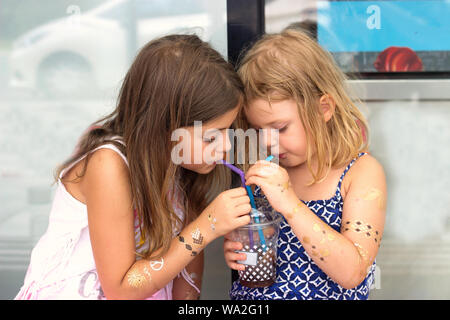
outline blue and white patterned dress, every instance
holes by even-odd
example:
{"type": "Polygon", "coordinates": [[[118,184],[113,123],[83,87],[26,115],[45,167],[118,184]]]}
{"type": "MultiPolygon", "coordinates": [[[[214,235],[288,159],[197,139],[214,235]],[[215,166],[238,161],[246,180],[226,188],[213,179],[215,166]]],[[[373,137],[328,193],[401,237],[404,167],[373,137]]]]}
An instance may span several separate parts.
{"type": "MultiPolygon", "coordinates": [[[[285,219],[283,218],[281,222],[277,253],[277,275],[276,282],[269,287],[259,288],[249,288],[241,285],[238,279],[233,283],[230,292],[230,299],[235,300],[274,300],[278,299],[289,300],[318,300],[322,299],[357,300],[364,300],[368,298],[370,288],[374,280],[376,262],[373,263],[364,281],[353,289],[345,289],[328,277],[309,256],[285,219]]],[[[343,200],[340,192],[342,180],[350,168],[358,158],[367,153],[360,153],[357,158],[353,159],[346,168],[340,178],[335,195],[329,200],[316,200],[305,202],[309,209],[336,231],[340,232],[342,217],[343,200]]],[[[261,189],[256,186],[255,197],[266,197],[261,194],[261,189]]]]}

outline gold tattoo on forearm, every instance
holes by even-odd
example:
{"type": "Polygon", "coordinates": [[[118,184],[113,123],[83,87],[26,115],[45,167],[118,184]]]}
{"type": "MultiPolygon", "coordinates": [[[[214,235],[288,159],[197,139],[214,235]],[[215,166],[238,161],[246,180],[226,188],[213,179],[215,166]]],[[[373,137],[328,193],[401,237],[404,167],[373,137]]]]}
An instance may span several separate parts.
{"type": "Polygon", "coordinates": [[[143,275],[137,268],[139,267],[134,267],[129,271],[127,275],[127,279],[128,283],[131,287],[136,288],[143,286],[144,283],[152,281],[152,276],[148,267],[155,271],[159,271],[163,268],[164,264],[164,261],[162,257],[161,260],[151,261],[149,261],[149,266],[145,265],[143,268],[143,275]]]}
{"type": "Polygon", "coordinates": [[[129,271],[127,277],[128,283],[131,287],[136,288],[141,287],[146,281],[147,280],[145,276],[138,271],[133,269],[134,270],[129,271]]]}
{"type": "Polygon", "coordinates": [[[191,245],[185,242],[185,240],[183,236],[178,236],[178,240],[185,245],[185,248],[190,251],[191,251],[191,256],[195,256],[197,255],[197,251],[194,251],[191,245]]]}
{"type": "Polygon", "coordinates": [[[213,231],[215,231],[215,224],[217,221],[217,219],[213,216],[211,215],[213,214],[208,214],[208,219],[210,223],[210,226],[213,231]]]}
{"type": "Polygon", "coordinates": [[[359,220],[357,220],[353,222],[349,221],[344,222],[341,228],[344,232],[350,230],[355,232],[364,234],[367,238],[373,238],[375,242],[379,247],[381,243],[381,237],[380,233],[376,230],[375,231],[371,225],[359,220]]]}
{"type": "MultiPolygon", "coordinates": [[[[311,241],[310,237],[306,236],[305,235],[302,239],[302,243],[305,245],[311,245],[312,253],[313,256],[318,257],[321,261],[325,261],[325,258],[329,256],[331,253],[329,249],[327,247],[319,248],[316,245],[311,243],[311,241]]],[[[335,240],[335,236],[331,233],[327,232],[326,230],[321,228],[319,224],[315,223],[314,223],[313,227],[313,231],[322,235],[322,239],[320,240],[320,244],[324,245],[327,241],[330,242],[335,240]]]]}
{"type": "Polygon", "coordinates": [[[354,243],[354,245],[357,249],[359,254],[358,259],[358,261],[362,268],[360,272],[360,275],[365,277],[367,274],[370,268],[370,262],[371,260],[369,256],[369,252],[365,249],[359,244],[358,243],[354,243]]]}
{"type": "Polygon", "coordinates": [[[290,180],[287,181],[281,184],[277,184],[277,186],[281,188],[281,192],[283,192],[289,189],[291,186],[290,180]]]}
{"type": "Polygon", "coordinates": [[[356,243],[354,243],[354,245],[357,249],[359,254],[362,258],[364,261],[368,261],[369,259],[368,255],[368,251],[363,248],[360,244],[356,243]]]}
{"type": "Polygon", "coordinates": [[[204,238],[202,234],[200,233],[200,229],[198,228],[196,228],[191,234],[194,244],[202,246],[201,245],[203,244],[203,240],[204,238]]]}
{"type": "MultiPolygon", "coordinates": [[[[203,244],[204,237],[203,236],[201,233],[199,228],[195,228],[193,232],[191,232],[191,236],[193,240],[193,243],[199,247],[203,244]]],[[[197,249],[193,248],[193,245],[190,244],[186,242],[184,237],[182,236],[178,236],[178,240],[185,245],[185,248],[190,251],[191,251],[191,256],[196,256],[198,253],[197,249]]]]}

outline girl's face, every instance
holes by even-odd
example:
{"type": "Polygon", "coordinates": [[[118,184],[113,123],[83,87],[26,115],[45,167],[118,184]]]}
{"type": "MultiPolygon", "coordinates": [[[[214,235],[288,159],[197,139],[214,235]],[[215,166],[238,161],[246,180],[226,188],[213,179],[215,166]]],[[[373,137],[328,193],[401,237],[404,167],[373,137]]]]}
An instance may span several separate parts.
{"type": "Polygon", "coordinates": [[[221,116],[207,122],[185,128],[189,134],[185,140],[184,136],[180,146],[184,149],[179,153],[182,157],[184,150],[190,150],[190,154],[184,156],[185,161],[180,164],[182,167],[200,174],[209,174],[215,167],[216,161],[224,159],[226,152],[231,149],[231,143],[230,138],[226,130],[230,128],[238,114],[240,106],[239,105],[221,116]]]}
{"type": "Polygon", "coordinates": [[[306,162],[306,154],[307,148],[305,131],[298,113],[297,105],[295,101],[290,99],[270,103],[263,99],[256,99],[251,101],[245,113],[248,121],[253,128],[258,129],[268,129],[261,142],[266,147],[268,152],[273,151],[272,155],[279,157],[280,165],[284,167],[294,167],[306,162]],[[278,131],[278,138],[272,133],[270,129],[274,129],[278,131]]]}

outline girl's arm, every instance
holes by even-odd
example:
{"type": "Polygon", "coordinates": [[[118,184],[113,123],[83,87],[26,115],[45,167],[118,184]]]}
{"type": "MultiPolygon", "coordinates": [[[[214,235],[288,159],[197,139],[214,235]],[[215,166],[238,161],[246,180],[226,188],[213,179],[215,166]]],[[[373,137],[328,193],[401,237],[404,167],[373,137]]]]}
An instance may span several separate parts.
{"type": "Polygon", "coordinates": [[[288,176],[284,169],[280,167],[275,172],[273,164],[270,169],[267,164],[252,171],[248,183],[259,184],[272,206],[284,216],[308,254],[321,269],[331,278],[341,286],[348,289],[353,288],[360,284],[366,276],[368,268],[373,262],[377,254],[384,228],[386,196],[386,186],[384,172],[381,166],[373,157],[366,155],[358,160],[352,167],[352,171],[348,173],[350,181],[344,203],[342,217],[341,232],[337,232],[321,219],[297,198],[289,182],[288,176]]]}
{"type": "Polygon", "coordinates": [[[133,210],[128,167],[116,152],[106,149],[102,149],[93,153],[87,167],[86,173],[81,182],[80,187],[86,200],[88,215],[89,230],[94,258],[103,292],[108,299],[144,299],[149,297],[165,286],[180,273],[185,266],[195,259],[207,244],[219,236],[238,226],[248,223],[250,219],[248,214],[250,210],[249,199],[245,199],[245,188],[229,190],[221,194],[211,203],[222,209],[214,213],[217,218],[215,230],[211,229],[206,211],[209,207],[195,220],[184,228],[179,236],[172,240],[168,252],[158,259],[144,259],[136,261],[134,236],[135,232],[133,210]]]}
{"type": "MultiPolygon", "coordinates": [[[[174,300],[196,300],[200,299],[200,293],[190,284],[186,281],[184,277],[180,274],[177,278],[174,279],[172,293],[174,300]]],[[[186,266],[186,270],[187,274],[191,279],[196,287],[201,291],[202,279],[203,275],[204,259],[204,253],[203,251],[193,259],[193,261],[186,266]]]]}

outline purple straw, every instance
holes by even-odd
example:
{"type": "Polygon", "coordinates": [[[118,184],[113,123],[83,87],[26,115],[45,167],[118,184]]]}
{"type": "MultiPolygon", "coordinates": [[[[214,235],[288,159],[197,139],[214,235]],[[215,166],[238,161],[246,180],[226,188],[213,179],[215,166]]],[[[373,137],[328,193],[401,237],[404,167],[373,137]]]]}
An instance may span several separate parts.
{"type": "MultiPolygon", "coordinates": [[[[252,205],[253,209],[254,207],[254,201],[253,196],[251,192],[251,188],[250,191],[245,184],[245,175],[243,171],[231,164],[224,160],[220,160],[216,163],[222,164],[226,166],[234,172],[240,175],[242,186],[246,189],[251,201],[252,205]]],[[[254,247],[253,234],[252,230],[249,227],[249,239],[251,248],[253,248],[254,247]]]]}

